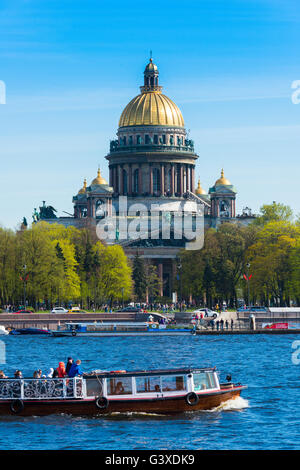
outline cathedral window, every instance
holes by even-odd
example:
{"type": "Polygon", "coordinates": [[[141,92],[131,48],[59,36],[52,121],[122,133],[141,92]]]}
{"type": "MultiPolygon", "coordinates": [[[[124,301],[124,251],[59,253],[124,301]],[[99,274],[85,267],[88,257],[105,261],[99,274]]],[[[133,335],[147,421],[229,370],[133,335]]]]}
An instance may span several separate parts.
{"type": "Polygon", "coordinates": [[[139,191],[139,169],[137,169],[134,171],[133,184],[133,191],[134,193],[138,193],[139,191]]]}
{"type": "Polygon", "coordinates": [[[123,180],[123,194],[127,194],[128,190],[128,183],[127,174],[126,170],[123,170],[122,176],[123,180]]]}
{"type": "Polygon", "coordinates": [[[167,192],[171,191],[171,184],[172,172],[170,169],[167,173],[167,189],[166,187],[167,192]]]}

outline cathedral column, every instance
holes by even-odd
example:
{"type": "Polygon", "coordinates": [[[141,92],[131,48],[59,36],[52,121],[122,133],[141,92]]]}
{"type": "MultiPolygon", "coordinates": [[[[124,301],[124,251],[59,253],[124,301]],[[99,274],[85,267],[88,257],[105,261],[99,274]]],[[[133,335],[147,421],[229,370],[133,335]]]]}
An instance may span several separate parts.
{"type": "Polygon", "coordinates": [[[183,165],[180,164],[180,186],[179,191],[181,197],[183,193],[183,165]]]}
{"type": "Polygon", "coordinates": [[[141,196],[142,194],[142,167],[140,163],[139,167],[138,172],[139,170],[138,177],[138,195],[141,196]]]}
{"type": "Polygon", "coordinates": [[[123,195],[124,191],[123,182],[123,167],[121,164],[119,167],[119,177],[120,191],[120,195],[123,195]]]}
{"type": "Polygon", "coordinates": [[[149,167],[150,172],[149,177],[149,192],[152,197],[153,193],[153,171],[152,164],[150,164],[149,167]]]}
{"type": "Polygon", "coordinates": [[[174,164],[171,164],[171,195],[174,196],[175,190],[175,171],[174,164]]]}
{"type": "Polygon", "coordinates": [[[129,166],[128,175],[128,195],[132,196],[132,165],[130,162],[129,166]]]}
{"type": "Polygon", "coordinates": [[[117,165],[114,165],[113,169],[114,181],[114,191],[117,192],[118,192],[119,185],[118,184],[118,180],[117,165]]]}
{"type": "Polygon", "coordinates": [[[160,184],[161,188],[161,195],[164,196],[165,190],[165,165],[163,164],[161,164],[161,169],[160,174],[161,180],[160,184]]]}
{"type": "Polygon", "coordinates": [[[195,167],[193,164],[191,167],[191,184],[190,182],[191,192],[193,192],[194,194],[195,190],[195,167]]]}
{"type": "Polygon", "coordinates": [[[190,176],[190,167],[187,163],[186,168],[186,191],[189,190],[190,190],[190,184],[189,186],[190,176]]]}

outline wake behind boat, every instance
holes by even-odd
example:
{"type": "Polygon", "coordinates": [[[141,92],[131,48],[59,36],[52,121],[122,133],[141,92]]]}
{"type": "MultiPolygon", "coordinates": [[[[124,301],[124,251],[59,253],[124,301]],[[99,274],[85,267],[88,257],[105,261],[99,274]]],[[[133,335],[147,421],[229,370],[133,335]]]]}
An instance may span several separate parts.
{"type": "Polygon", "coordinates": [[[69,378],[42,378],[0,379],[0,415],[38,416],[62,413],[80,416],[89,415],[100,415],[118,412],[119,413],[135,412],[169,414],[193,411],[213,409],[228,401],[239,397],[242,390],[246,388],[240,384],[228,383],[221,385],[215,368],[180,368],[182,369],[128,371],[94,371],[81,377],[69,378]]]}
{"type": "Polygon", "coordinates": [[[171,336],[180,335],[190,335],[196,332],[194,328],[177,328],[172,325],[164,325],[153,322],[117,322],[93,323],[71,322],[65,324],[65,329],[51,330],[52,336],[100,336],[106,337],[115,336],[163,336],[167,335],[171,336]]]}

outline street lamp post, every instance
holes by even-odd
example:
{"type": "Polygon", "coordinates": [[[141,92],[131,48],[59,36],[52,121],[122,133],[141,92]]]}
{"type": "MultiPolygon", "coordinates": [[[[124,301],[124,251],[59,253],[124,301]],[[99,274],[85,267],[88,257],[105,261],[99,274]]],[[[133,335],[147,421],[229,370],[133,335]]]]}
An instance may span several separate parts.
{"type": "Polygon", "coordinates": [[[179,265],[178,263],[177,268],[179,272],[178,277],[179,275],[180,287],[180,313],[182,310],[182,277],[181,273],[182,265],[179,261],[179,265]]]}
{"type": "Polygon", "coordinates": [[[249,277],[249,273],[250,263],[247,263],[246,268],[247,266],[247,281],[248,297],[248,306],[250,306],[250,290],[249,277]]]}
{"type": "Polygon", "coordinates": [[[24,310],[26,310],[26,270],[27,268],[26,263],[23,267],[24,271],[23,280],[23,296],[24,310]]]}

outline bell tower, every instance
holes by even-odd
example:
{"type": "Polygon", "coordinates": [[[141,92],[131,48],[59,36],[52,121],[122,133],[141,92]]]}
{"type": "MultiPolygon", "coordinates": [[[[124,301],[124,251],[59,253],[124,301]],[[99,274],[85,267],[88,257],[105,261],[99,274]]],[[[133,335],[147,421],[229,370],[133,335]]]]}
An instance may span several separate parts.
{"type": "Polygon", "coordinates": [[[209,193],[211,201],[211,216],[217,223],[231,219],[236,217],[236,197],[237,191],[228,179],[224,175],[224,170],[222,169],[221,173],[221,177],[216,181],[214,186],[210,188],[209,193]]]}

